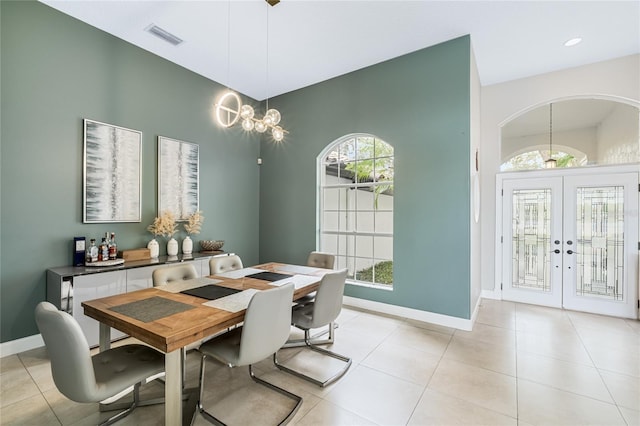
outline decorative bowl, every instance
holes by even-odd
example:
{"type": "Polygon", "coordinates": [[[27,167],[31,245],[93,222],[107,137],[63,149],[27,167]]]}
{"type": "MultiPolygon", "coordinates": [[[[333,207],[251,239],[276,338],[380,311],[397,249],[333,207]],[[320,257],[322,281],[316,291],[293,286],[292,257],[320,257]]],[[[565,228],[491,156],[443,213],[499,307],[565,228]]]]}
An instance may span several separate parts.
{"type": "Polygon", "coordinates": [[[201,240],[200,243],[202,250],[207,251],[217,251],[221,249],[224,244],[224,240],[201,240]]]}

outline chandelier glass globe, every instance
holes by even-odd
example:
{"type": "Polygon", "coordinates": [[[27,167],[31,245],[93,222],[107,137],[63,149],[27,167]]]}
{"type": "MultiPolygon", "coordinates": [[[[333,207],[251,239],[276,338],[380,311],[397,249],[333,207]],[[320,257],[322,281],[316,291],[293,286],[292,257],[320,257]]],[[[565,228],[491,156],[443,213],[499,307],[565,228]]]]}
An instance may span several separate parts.
{"type": "Polygon", "coordinates": [[[275,126],[272,130],[272,135],[274,139],[275,140],[279,142],[283,140],[284,136],[284,134],[283,129],[279,126],[275,126]]]}
{"type": "Polygon", "coordinates": [[[265,120],[268,116],[269,117],[270,123],[272,126],[278,125],[281,119],[281,115],[278,110],[274,109],[270,109],[266,112],[265,116],[265,120]]]}
{"type": "Polygon", "coordinates": [[[242,126],[245,131],[250,131],[254,129],[254,123],[252,119],[251,118],[247,118],[242,121],[242,126]]]}
{"type": "Polygon", "coordinates": [[[255,130],[260,133],[264,133],[267,129],[268,126],[267,126],[263,120],[257,120],[259,121],[255,122],[255,130]]]}
{"type": "Polygon", "coordinates": [[[250,119],[254,117],[254,109],[249,105],[242,105],[242,106],[240,110],[240,116],[243,120],[250,119]]]}

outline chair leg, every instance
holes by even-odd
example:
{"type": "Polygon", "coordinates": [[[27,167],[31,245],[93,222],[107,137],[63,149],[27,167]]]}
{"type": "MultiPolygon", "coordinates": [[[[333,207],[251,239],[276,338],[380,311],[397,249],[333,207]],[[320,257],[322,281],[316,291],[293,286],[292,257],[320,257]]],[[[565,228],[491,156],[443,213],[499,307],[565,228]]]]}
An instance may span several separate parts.
{"type": "Polygon", "coordinates": [[[201,358],[201,362],[199,380],[199,395],[197,403],[197,408],[193,416],[191,424],[193,424],[197,415],[201,414],[206,420],[215,425],[221,426],[225,426],[225,423],[216,418],[204,409],[202,401],[203,401],[204,391],[204,382],[206,355],[202,354],[201,358]]]}
{"type": "MultiPolygon", "coordinates": [[[[249,365],[249,373],[251,378],[256,382],[278,392],[283,395],[297,402],[296,405],[289,413],[278,425],[286,425],[295,415],[302,404],[303,400],[302,397],[296,395],[284,389],[257,377],[253,372],[252,365],[249,365]]],[[[204,409],[202,402],[203,398],[203,389],[205,369],[205,355],[203,355],[201,361],[199,384],[199,396],[197,404],[197,410],[194,414],[191,424],[194,423],[196,415],[200,413],[206,420],[215,425],[222,426],[226,426],[226,424],[215,417],[204,409]]]]}
{"type": "MultiPolygon", "coordinates": [[[[333,322],[328,325],[327,330],[323,330],[314,335],[310,339],[313,345],[318,345],[330,344],[334,343],[335,336],[334,333],[335,329],[339,327],[338,323],[333,322]],[[328,338],[323,340],[318,340],[318,338],[328,333],[328,338]]],[[[287,341],[283,347],[284,348],[303,347],[307,346],[304,338],[302,339],[292,339],[287,341]]]]}
{"type": "Polygon", "coordinates": [[[319,380],[310,376],[289,368],[282,364],[281,365],[277,359],[277,352],[274,356],[274,363],[279,369],[311,382],[321,387],[324,387],[334,382],[346,374],[352,363],[352,359],[348,357],[344,356],[317,346],[311,342],[310,331],[305,329],[305,345],[310,349],[314,351],[331,357],[342,361],[346,363],[346,365],[334,375],[324,381],[319,380]]]}
{"type": "MultiPolygon", "coordinates": [[[[135,383],[133,391],[133,402],[124,410],[100,423],[98,426],[107,426],[112,424],[116,422],[129,415],[138,406],[139,400],[139,393],[140,383],[135,383]]],[[[104,411],[100,405],[100,411],[104,411]]]]}
{"type": "Polygon", "coordinates": [[[249,373],[251,377],[254,381],[283,395],[295,401],[296,404],[286,417],[278,425],[285,425],[291,421],[295,415],[302,404],[303,398],[284,389],[271,383],[259,378],[255,376],[253,372],[252,365],[249,365],[249,373]]]}

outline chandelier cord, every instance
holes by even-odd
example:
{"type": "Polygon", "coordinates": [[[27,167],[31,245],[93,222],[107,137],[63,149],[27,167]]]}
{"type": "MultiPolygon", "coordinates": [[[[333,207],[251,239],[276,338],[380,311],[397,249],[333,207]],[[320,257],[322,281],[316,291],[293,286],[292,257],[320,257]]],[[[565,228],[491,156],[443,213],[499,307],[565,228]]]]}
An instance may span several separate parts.
{"type": "Polygon", "coordinates": [[[230,37],[230,29],[231,25],[230,21],[231,11],[230,13],[231,5],[231,0],[228,0],[227,9],[227,67],[226,74],[227,72],[226,81],[228,90],[230,87],[230,37]]]}
{"type": "Polygon", "coordinates": [[[550,116],[549,121],[550,125],[549,136],[549,157],[551,160],[552,156],[552,103],[550,103],[550,109],[549,107],[550,116]]]}
{"type": "Polygon", "coordinates": [[[266,27],[266,83],[267,91],[266,98],[266,111],[270,110],[269,109],[269,8],[267,8],[266,27]]]}

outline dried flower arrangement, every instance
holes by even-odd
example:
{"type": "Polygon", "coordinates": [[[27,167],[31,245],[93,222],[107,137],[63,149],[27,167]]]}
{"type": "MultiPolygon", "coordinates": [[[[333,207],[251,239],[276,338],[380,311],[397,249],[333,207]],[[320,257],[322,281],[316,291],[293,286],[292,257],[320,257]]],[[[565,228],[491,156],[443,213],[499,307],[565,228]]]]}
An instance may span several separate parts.
{"type": "Polygon", "coordinates": [[[169,211],[164,211],[160,216],[155,218],[153,224],[148,226],[147,228],[152,234],[156,236],[161,235],[168,238],[175,234],[176,230],[176,224],[175,217],[173,213],[169,211]]]}
{"type": "Polygon", "coordinates": [[[205,217],[202,215],[202,211],[199,210],[189,215],[187,222],[183,225],[188,235],[195,234],[199,234],[201,230],[202,223],[205,217]]]}

